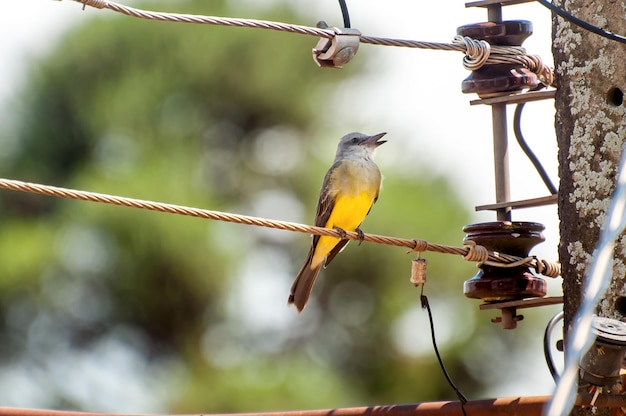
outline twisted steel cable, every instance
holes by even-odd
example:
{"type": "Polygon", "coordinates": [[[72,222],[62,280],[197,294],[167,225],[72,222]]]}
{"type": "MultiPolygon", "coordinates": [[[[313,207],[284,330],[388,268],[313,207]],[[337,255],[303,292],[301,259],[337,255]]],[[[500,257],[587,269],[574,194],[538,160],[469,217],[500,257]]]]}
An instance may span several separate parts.
{"type": "Polygon", "coordinates": [[[424,240],[399,238],[372,234],[360,234],[356,232],[344,231],[333,229],[243,215],[138,199],[32,183],[9,179],[0,178],[0,188],[10,190],[71,199],[102,203],[141,209],[220,221],[278,229],[309,234],[329,236],[353,240],[361,240],[381,244],[408,248],[412,251],[424,252],[428,251],[462,256],[466,260],[481,263],[496,267],[512,267],[525,266],[534,268],[537,272],[549,277],[557,277],[560,273],[559,264],[535,258],[534,256],[523,258],[502,253],[487,251],[484,247],[470,243],[465,247],[456,247],[430,243],[424,240]]]}
{"type": "MultiPolygon", "coordinates": [[[[527,54],[524,48],[513,46],[491,46],[486,41],[457,36],[452,43],[425,42],[421,41],[376,37],[361,35],[360,42],[375,45],[403,47],[436,50],[456,51],[465,53],[464,65],[467,70],[474,70],[486,64],[520,64],[537,74],[540,80],[546,85],[552,85],[554,80],[552,69],[544,64],[539,56],[527,54]]],[[[84,5],[100,9],[105,8],[129,16],[151,20],[216,25],[238,27],[259,28],[308,35],[330,39],[338,35],[330,28],[318,28],[272,21],[236,18],[229,18],[189,14],[167,13],[143,10],[127,6],[107,0],[74,0],[84,5]]]]}

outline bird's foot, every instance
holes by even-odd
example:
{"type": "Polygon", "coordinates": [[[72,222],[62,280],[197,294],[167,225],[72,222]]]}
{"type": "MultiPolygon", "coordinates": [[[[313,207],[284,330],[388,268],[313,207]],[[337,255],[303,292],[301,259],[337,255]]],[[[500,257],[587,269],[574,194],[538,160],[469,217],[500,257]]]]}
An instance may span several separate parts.
{"type": "Polygon", "coordinates": [[[337,231],[339,234],[341,239],[345,239],[346,235],[347,235],[346,231],[339,227],[335,226],[332,228],[337,231]]]}
{"type": "Polygon", "coordinates": [[[365,234],[364,233],[360,228],[356,228],[355,232],[358,234],[359,246],[361,245],[365,238],[365,234]]]}

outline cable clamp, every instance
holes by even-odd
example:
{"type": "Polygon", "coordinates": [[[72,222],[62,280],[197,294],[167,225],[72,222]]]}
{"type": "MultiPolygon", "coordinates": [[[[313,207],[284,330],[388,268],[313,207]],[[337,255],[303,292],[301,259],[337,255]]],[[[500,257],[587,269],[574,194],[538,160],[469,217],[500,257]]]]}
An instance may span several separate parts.
{"type": "Polygon", "coordinates": [[[324,67],[341,68],[351,60],[356,54],[359,48],[361,32],[359,30],[350,28],[330,28],[322,21],[317,24],[317,27],[331,30],[336,34],[331,38],[320,38],[316,46],[312,50],[312,55],[314,60],[319,67],[324,67]]]}

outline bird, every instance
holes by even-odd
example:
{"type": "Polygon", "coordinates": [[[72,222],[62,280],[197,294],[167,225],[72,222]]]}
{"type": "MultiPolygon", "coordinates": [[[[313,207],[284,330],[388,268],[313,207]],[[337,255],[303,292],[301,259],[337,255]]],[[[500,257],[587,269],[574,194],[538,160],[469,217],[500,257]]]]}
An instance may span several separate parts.
{"type": "MultiPolygon", "coordinates": [[[[381,139],[386,133],[381,133],[370,136],[356,132],[345,134],[339,141],[334,161],[324,177],[317,206],[314,224],[319,227],[333,228],[342,233],[346,231],[357,232],[362,238],[363,234],[359,227],[377,200],[381,189],[382,176],[378,167],[373,159],[375,150],[387,141],[381,139]]],[[[322,267],[326,267],[350,240],[331,236],[314,235],[308,255],[291,288],[287,304],[294,305],[300,313],[307,304],[314,283],[322,267]]]]}

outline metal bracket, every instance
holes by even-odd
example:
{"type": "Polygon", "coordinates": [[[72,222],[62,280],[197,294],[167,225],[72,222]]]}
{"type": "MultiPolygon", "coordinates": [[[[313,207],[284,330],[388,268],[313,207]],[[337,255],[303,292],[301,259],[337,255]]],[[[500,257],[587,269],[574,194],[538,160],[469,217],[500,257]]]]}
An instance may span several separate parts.
{"type": "Polygon", "coordinates": [[[556,204],[558,200],[558,194],[548,196],[536,198],[527,199],[518,201],[512,201],[490,204],[485,205],[475,206],[475,211],[491,210],[495,210],[508,207],[512,209],[530,208],[549,205],[556,204]]]}
{"type": "Polygon", "coordinates": [[[559,304],[563,303],[563,296],[552,296],[554,297],[531,298],[509,301],[485,303],[479,306],[480,310],[485,310],[500,309],[502,315],[491,320],[495,323],[501,323],[503,329],[513,329],[517,327],[517,322],[523,319],[523,316],[517,314],[517,309],[527,308],[550,305],[559,304]]]}
{"type": "Polygon", "coordinates": [[[555,98],[556,90],[553,89],[542,91],[534,91],[522,93],[510,94],[505,94],[501,96],[472,100],[470,101],[470,105],[480,105],[509,104],[516,104],[555,98]]]}
{"type": "Polygon", "coordinates": [[[359,48],[361,32],[359,30],[350,28],[328,28],[335,32],[334,38],[320,38],[316,46],[312,51],[312,55],[314,60],[319,67],[341,68],[351,60],[356,54],[359,48]]]}
{"type": "Polygon", "coordinates": [[[534,1],[535,0],[479,0],[481,1],[476,1],[465,3],[465,8],[474,7],[488,7],[494,5],[498,5],[505,6],[518,4],[527,3],[534,1]]]}

